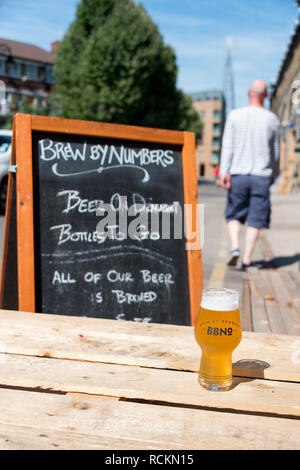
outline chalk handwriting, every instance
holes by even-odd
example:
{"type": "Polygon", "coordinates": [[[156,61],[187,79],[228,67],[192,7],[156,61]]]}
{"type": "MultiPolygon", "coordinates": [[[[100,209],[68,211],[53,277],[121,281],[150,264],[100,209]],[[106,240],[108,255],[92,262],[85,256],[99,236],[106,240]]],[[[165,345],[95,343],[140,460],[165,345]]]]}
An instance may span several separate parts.
{"type": "Polygon", "coordinates": [[[114,290],[110,291],[116,296],[117,303],[121,304],[125,303],[129,305],[133,303],[139,303],[143,302],[147,303],[155,301],[157,297],[157,293],[150,291],[146,292],[142,292],[139,294],[134,294],[125,292],[122,290],[114,290]]]}
{"type": "Polygon", "coordinates": [[[50,139],[41,139],[39,142],[39,156],[41,160],[48,162],[53,162],[52,171],[57,177],[68,177],[76,175],[85,175],[93,173],[101,174],[105,171],[121,168],[130,168],[142,171],[144,175],[142,181],[145,183],[150,180],[150,175],[145,167],[152,165],[156,165],[165,168],[174,163],[173,150],[153,149],[143,148],[139,149],[129,148],[122,145],[118,146],[112,145],[94,145],[88,146],[86,142],[82,144],[73,144],[69,142],[55,142],[50,139]],[[58,167],[58,163],[62,160],[65,162],[79,162],[94,161],[99,163],[98,167],[91,169],[71,171],[65,171],[58,167]]]}

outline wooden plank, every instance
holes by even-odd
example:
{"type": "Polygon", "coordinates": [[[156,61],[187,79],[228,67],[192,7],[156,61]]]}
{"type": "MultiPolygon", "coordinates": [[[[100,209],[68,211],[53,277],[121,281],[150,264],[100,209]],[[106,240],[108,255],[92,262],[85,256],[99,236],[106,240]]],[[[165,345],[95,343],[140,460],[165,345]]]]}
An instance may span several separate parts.
{"type": "Polygon", "coordinates": [[[264,300],[264,305],[266,312],[267,318],[271,332],[277,334],[286,334],[287,331],[282,318],[282,313],[278,306],[276,291],[273,286],[269,275],[270,271],[256,270],[254,273],[251,269],[249,274],[252,278],[255,284],[255,288],[258,293],[264,300]]]}
{"type": "Polygon", "coordinates": [[[260,288],[263,295],[264,295],[265,307],[270,328],[271,332],[277,334],[288,334],[282,317],[282,313],[279,308],[276,293],[271,282],[268,269],[267,271],[260,271],[260,278],[262,283],[260,288]]]}
{"type": "Polygon", "coordinates": [[[256,288],[256,285],[251,277],[249,280],[250,284],[251,298],[251,307],[252,315],[253,331],[257,332],[270,333],[271,329],[269,323],[263,297],[260,294],[256,288]]]}
{"type": "Polygon", "coordinates": [[[293,295],[293,300],[292,298],[293,304],[293,305],[299,317],[300,317],[300,273],[298,274],[292,271],[289,273],[291,278],[292,278],[294,282],[293,286],[294,284],[296,291],[293,295]]]}
{"type": "Polygon", "coordinates": [[[31,449],[35,448],[50,449],[96,448],[101,449],[268,449],[294,449],[300,446],[300,420],[229,413],[167,406],[117,401],[85,396],[83,398],[45,393],[28,392],[2,389],[0,393],[0,449],[31,449]]]}
{"type": "Polygon", "coordinates": [[[32,129],[38,131],[58,132],[60,133],[85,135],[109,138],[109,137],[139,141],[163,143],[168,143],[178,145],[183,145],[184,141],[184,133],[180,131],[169,130],[149,128],[137,126],[131,126],[118,124],[103,123],[88,121],[65,119],[50,117],[36,116],[32,115],[32,129]]]}
{"type": "Polygon", "coordinates": [[[300,335],[300,318],[293,306],[291,301],[290,294],[282,280],[278,271],[269,272],[269,277],[274,289],[278,303],[278,307],[281,312],[281,314],[287,333],[293,335],[300,335]]]}
{"type": "Polygon", "coordinates": [[[201,301],[201,294],[203,286],[202,260],[201,253],[201,241],[199,240],[199,247],[195,246],[200,233],[200,227],[198,201],[198,194],[196,161],[193,157],[195,154],[195,137],[193,133],[188,132],[184,132],[184,144],[182,154],[183,177],[184,189],[184,201],[186,205],[184,209],[185,217],[188,215],[187,204],[192,210],[190,216],[193,215],[193,223],[192,224],[185,220],[185,225],[187,233],[185,233],[187,244],[192,246],[187,250],[189,283],[190,307],[191,325],[195,326],[198,315],[201,301]],[[195,240],[192,236],[195,232],[197,234],[195,240]]]}
{"type": "Polygon", "coordinates": [[[144,401],[168,404],[179,406],[190,406],[222,410],[233,410],[250,412],[254,414],[263,413],[278,415],[300,417],[300,383],[269,381],[255,379],[235,378],[232,389],[226,393],[208,392],[198,385],[197,374],[185,372],[127,366],[116,364],[95,363],[76,361],[8,355],[0,355],[1,367],[0,388],[19,388],[37,391],[49,391],[59,393],[98,395],[124,400],[144,401]]]}
{"type": "Polygon", "coordinates": [[[280,270],[279,274],[289,292],[291,300],[295,299],[299,299],[300,301],[300,276],[297,276],[296,273],[284,270],[280,270]]]}
{"type": "Polygon", "coordinates": [[[252,317],[251,304],[251,299],[250,284],[249,280],[247,276],[244,276],[243,283],[243,297],[242,318],[242,330],[247,331],[253,331],[252,317]]]}
{"type": "Polygon", "coordinates": [[[249,278],[251,279],[254,285],[255,289],[255,293],[256,293],[261,296],[264,300],[275,300],[274,292],[270,283],[267,277],[267,275],[268,271],[264,272],[255,268],[249,268],[248,273],[249,278]]]}
{"type": "Polygon", "coordinates": [[[297,291],[297,293],[295,293],[295,297],[299,298],[300,296],[300,273],[298,274],[292,271],[289,271],[289,275],[292,279],[294,283],[295,287],[297,291]]]}
{"type": "Polygon", "coordinates": [[[297,273],[290,271],[282,271],[284,270],[280,271],[280,275],[288,290],[290,294],[291,298],[292,305],[296,312],[300,322],[300,275],[297,275],[297,273]]]}
{"type": "Polygon", "coordinates": [[[265,234],[261,230],[259,237],[259,238],[261,249],[263,256],[268,263],[270,269],[275,269],[274,255],[270,244],[269,243],[265,234]]]}
{"type": "Polygon", "coordinates": [[[287,332],[282,317],[281,312],[278,306],[277,302],[270,300],[266,300],[265,302],[265,306],[269,323],[270,327],[272,333],[279,334],[286,334],[287,332]]]}
{"type": "Polygon", "coordinates": [[[17,219],[18,273],[18,306],[20,310],[30,312],[35,312],[35,289],[34,234],[33,197],[32,157],[31,124],[31,115],[15,115],[15,142],[17,173],[16,184],[17,182],[16,195],[17,219]]]}
{"type": "MultiPolygon", "coordinates": [[[[65,358],[86,361],[115,363],[158,368],[194,371],[198,371],[201,351],[194,338],[194,328],[187,326],[183,326],[156,324],[148,324],[89,318],[69,317],[61,315],[39,314],[0,310],[1,337],[0,348],[2,352],[48,357],[65,358]]],[[[243,337],[240,344],[233,354],[234,370],[237,376],[264,378],[275,380],[300,381],[300,363],[294,364],[291,359],[295,351],[295,345],[300,337],[293,336],[243,332],[243,337]],[[261,368],[266,362],[267,368],[261,368]]]]}

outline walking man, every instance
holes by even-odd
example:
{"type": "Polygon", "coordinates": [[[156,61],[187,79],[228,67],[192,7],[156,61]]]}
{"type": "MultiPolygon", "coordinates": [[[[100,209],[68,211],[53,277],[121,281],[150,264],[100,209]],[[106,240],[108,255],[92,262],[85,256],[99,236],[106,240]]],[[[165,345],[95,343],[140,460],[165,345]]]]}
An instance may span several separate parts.
{"type": "Polygon", "coordinates": [[[263,107],[264,100],[268,95],[266,82],[260,80],[255,80],[248,91],[249,105],[232,111],[228,116],[223,134],[220,173],[220,185],[228,191],[225,214],[231,242],[231,251],[227,262],[228,266],[236,266],[240,255],[240,244],[239,240],[241,225],[247,222],[245,245],[242,261],[242,270],[246,270],[250,266],[252,253],[260,230],[269,228],[271,210],[270,203],[270,186],[279,173],[279,121],[276,115],[263,107]]]}

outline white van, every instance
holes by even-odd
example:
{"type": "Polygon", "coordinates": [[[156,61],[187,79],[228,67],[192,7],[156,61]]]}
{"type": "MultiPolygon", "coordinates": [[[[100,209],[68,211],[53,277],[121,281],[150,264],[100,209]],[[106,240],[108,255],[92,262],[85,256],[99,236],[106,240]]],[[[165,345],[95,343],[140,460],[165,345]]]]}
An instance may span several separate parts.
{"type": "Polygon", "coordinates": [[[8,130],[0,129],[0,214],[4,215],[5,211],[7,193],[8,171],[10,161],[11,149],[12,131],[8,130]]]}

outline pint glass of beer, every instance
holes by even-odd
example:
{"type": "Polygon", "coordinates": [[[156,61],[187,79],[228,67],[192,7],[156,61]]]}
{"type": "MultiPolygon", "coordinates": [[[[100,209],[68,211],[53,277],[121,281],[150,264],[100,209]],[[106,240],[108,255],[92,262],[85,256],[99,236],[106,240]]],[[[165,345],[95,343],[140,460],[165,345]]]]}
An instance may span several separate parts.
{"type": "Polygon", "coordinates": [[[239,307],[239,294],[237,291],[228,289],[207,289],[202,291],[202,297],[200,309],[195,329],[195,337],[202,351],[198,380],[201,386],[208,390],[215,391],[224,391],[229,389],[232,384],[232,352],[237,347],[241,340],[241,331],[239,307]]]}

